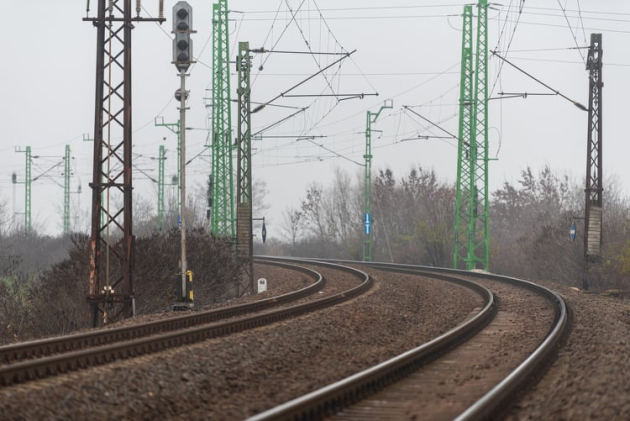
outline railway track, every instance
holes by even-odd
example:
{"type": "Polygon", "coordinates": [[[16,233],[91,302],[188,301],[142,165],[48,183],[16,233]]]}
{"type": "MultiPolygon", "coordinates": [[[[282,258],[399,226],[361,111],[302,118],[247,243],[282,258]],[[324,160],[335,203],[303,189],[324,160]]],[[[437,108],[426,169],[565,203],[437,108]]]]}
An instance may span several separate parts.
{"type": "Polygon", "coordinates": [[[314,279],[314,283],[297,291],[263,300],[151,322],[109,329],[102,329],[85,333],[22,343],[0,347],[0,385],[5,386],[138,356],[255,328],[338,304],[366,292],[372,285],[372,279],[362,271],[335,263],[318,263],[317,265],[352,274],[361,281],[352,289],[323,298],[316,299],[284,308],[269,310],[274,307],[293,302],[320,292],[326,283],[325,278],[315,270],[289,262],[283,262],[262,258],[256,261],[260,263],[278,266],[302,273],[314,279]],[[244,317],[237,317],[251,313],[258,313],[244,317]]]}
{"type": "MultiPolygon", "coordinates": [[[[317,419],[328,417],[339,419],[409,419],[413,413],[421,419],[483,419],[496,415],[516,392],[525,387],[551,357],[556,346],[567,331],[568,319],[566,305],[559,295],[547,289],[526,281],[494,275],[433,268],[388,264],[370,264],[369,268],[432,277],[468,285],[473,278],[478,283],[491,283],[494,289],[507,287],[520,289],[525,292],[510,299],[509,293],[499,297],[499,305],[486,295],[485,306],[469,320],[435,339],[416,348],[354,375],[249,418],[256,421],[274,419],[317,419]],[[541,298],[546,301],[551,320],[546,333],[518,364],[508,370],[492,370],[493,352],[500,352],[503,339],[518,336],[521,331],[528,332],[527,321],[515,319],[509,309],[525,305],[540,305],[541,298]],[[458,372],[472,372],[478,373],[471,378],[459,379],[458,372]],[[441,387],[443,395],[431,400],[431,393],[441,387]],[[539,299],[526,302],[528,296],[539,299]]],[[[488,294],[488,290],[477,285],[479,294],[488,294]]]]}

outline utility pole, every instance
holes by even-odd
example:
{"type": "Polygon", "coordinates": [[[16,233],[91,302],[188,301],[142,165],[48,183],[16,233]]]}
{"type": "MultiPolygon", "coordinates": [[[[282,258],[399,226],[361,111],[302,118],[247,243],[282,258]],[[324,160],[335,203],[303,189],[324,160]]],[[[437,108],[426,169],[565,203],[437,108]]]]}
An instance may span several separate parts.
{"type": "Polygon", "coordinates": [[[63,226],[63,234],[67,236],[70,232],[70,195],[71,157],[71,152],[70,145],[65,145],[64,168],[64,203],[63,226]]]}
{"type": "Polygon", "coordinates": [[[376,113],[367,110],[366,121],[366,150],[364,156],[365,161],[364,192],[364,230],[363,253],[363,261],[372,262],[372,223],[371,219],[372,209],[372,181],[371,177],[372,149],[372,126],[377,120],[383,110],[393,108],[393,100],[386,100],[376,113]]]}
{"type": "Polygon", "coordinates": [[[68,236],[71,232],[70,224],[71,216],[71,194],[81,194],[81,187],[79,184],[77,191],[71,191],[71,176],[72,178],[71,165],[72,159],[70,145],[65,145],[64,168],[64,204],[63,227],[63,234],[68,236]]]}
{"type": "Polygon", "coordinates": [[[480,268],[488,271],[489,261],[488,216],[489,201],[488,190],[488,121],[487,106],[488,98],[487,87],[488,83],[487,62],[487,0],[479,0],[478,7],[476,57],[476,65],[473,69],[473,17],[471,5],[464,6],[462,42],[458,160],[453,267],[458,268],[464,267],[469,270],[480,268]]]}
{"type": "Polygon", "coordinates": [[[70,160],[71,158],[70,145],[65,145],[64,168],[64,203],[63,226],[63,234],[68,235],[70,231],[70,160]]]}
{"type": "Polygon", "coordinates": [[[589,265],[601,262],[603,196],[602,121],[602,96],[603,86],[602,69],[603,65],[602,34],[591,34],[591,42],[586,67],[589,72],[589,95],[587,151],[585,200],[584,254],[586,270],[583,283],[584,290],[589,288],[589,265]]]}
{"type": "Polygon", "coordinates": [[[95,112],[94,131],[94,145],[92,191],[92,217],[90,251],[90,267],[88,301],[91,307],[91,322],[93,327],[135,315],[133,274],[134,240],[132,229],[132,76],[131,34],[135,22],[163,22],[163,1],[161,0],[159,18],[141,18],[140,2],[136,2],[136,16],[132,17],[132,0],[98,0],[96,18],[87,17],[82,20],[92,22],[97,30],[95,112]]]}
{"type": "Polygon", "coordinates": [[[180,302],[175,305],[173,309],[185,309],[193,307],[192,272],[188,270],[187,263],[186,237],[187,231],[186,198],[186,170],[185,166],[186,152],[185,146],[186,134],[186,101],[189,93],[185,90],[186,72],[193,61],[191,34],[195,32],[192,28],[192,7],[185,1],[179,1],[173,8],[173,32],[175,36],[173,43],[173,63],[179,71],[180,81],[180,88],[174,96],[179,100],[180,122],[180,155],[179,159],[180,173],[180,215],[181,249],[180,267],[181,275],[180,302]]]}
{"type": "Polygon", "coordinates": [[[212,186],[211,231],[214,236],[225,237],[233,240],[235,236],[234,216],[233,163],[233,150],[231,128],[231,90],[230,83],[228,5],[228,0],[221,0],[213,6],[213,123],[212,140],[212,186]]]}
{"type": "Polygon", "coordinates": [[[165,179],[164,172],[165,150],[164,144],[159,146],[158,167],[158,203],[157,207],[158,217],[158,228],[161,233],[164,229],[164,180],[165,179]]]}
{"type": "Polygon", "coordinates": [[[242,277],[237,286],[237,295],[243,295],[248,292],[254,293],[253,264],[253,243],[252,198],[251,149],[251,94],[250,77],[252,60],[249,48],[249,42],[239,42],[239,51],[236,62],[238,75],[237,95],[238,99],[238,128],[237,179],[237,255],[240,262],[242,277]]]}
{"type": "Polygon", "coordinates": [[[179,120],[175,123],[164,123],[164,117],[156,117],[154,123],[155,127],[165,127],[176,135],[177,139],[177,205],[177,209],[178,215],[182,215],[181,206],[181,185],[182,187],[181,178],[181,170],[182,166],[181,151],[181,146],[182,126],[179,120]]]}
{"type": "MultiPolygon", "coordinates": [[[[25,180],[22,182],[25,186],[25,209],[24,213],[25,217],[24,224],[24,232],[27,236],[31,231],[31,215],[32,173],[32,162],[31,147],[26,145],[25,151],[18,147],[15,148],[15,152],[21,153],[25,153],[25,180]]],[[[21,183],[15,180],[14,179],[14,183],[21,183]]]]}

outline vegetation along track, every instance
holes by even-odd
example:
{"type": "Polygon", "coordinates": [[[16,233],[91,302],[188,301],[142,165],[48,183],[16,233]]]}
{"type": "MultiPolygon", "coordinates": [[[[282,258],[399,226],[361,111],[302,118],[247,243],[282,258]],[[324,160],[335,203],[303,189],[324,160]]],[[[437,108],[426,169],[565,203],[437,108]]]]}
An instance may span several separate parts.
{"type": "MultiPolygon", "coordinates": [[[[557,293],[527,281],[490,274],[415,266],[371,263],[368,267],[384,271],[419,275],[468,285],[487,297],[485,306],[467,321],[425,344],[342,380],[252,417],[251,420],[283,419],[316,419],[331,416],[341,419],[413,419],[414,415],[422,419],[482,419],[494,416],[504,408],[507,402],[516,392],[529,384],[539,371],[544,369],[558,343],[567,332],[568,317],[565,303],[557,293]],[[498,300],[494,301],[489,290],[477,284],[483,284],[493,290],[499,290],[498,300]]],[[[358,266],[359,262],[342,262],[358,266]]]]}
{"type": "Polygon", "coordinates": [[[220,322],[220,320],[269,309],[274,306],[298,300],[322,290],[326,281],[317,271],[292,263],[267,259],[256,259],[259,263],[278,266],[312,276],[316,282],[298,291],[259,301],[150,322],[109,329],[102,329],[79,334],[15,344],[0,348],[0,384],[4,386],[132,357],[230,334],[265,325],[341,303],[367,291],[372,285],[372,279],[363,271],[332,263],[318,263],[313,265],[326,266],[336,270],[350,273],[360,279],[360,283],[349,290],[322,298],[250,316],[220,322]]]}

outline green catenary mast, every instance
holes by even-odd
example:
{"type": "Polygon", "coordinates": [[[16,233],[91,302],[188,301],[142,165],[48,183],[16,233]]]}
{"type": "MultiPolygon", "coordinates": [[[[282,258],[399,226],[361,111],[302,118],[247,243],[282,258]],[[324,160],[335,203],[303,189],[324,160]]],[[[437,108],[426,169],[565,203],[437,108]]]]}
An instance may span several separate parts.
{"type": "Polygon", "coordinates": [[[229,48],[228,5],[227,0],[219,0],[218,4],[213,4],[213,119],[212,142],[212,182],[211,232],[216,236],[227,237],[231,239],[235,238],[234,209],[234,190],[231,124],[231,100],[229,48]]]}
{"type": "Polygon", "coordinates": [[[366,121],[366,149],[364,157],[365,161],[364,170],[365,168],[364,185],[364,230],[363,253],[363,261],[372,262],[372,222],[371,218],[372,210],[372,184],[371,175],[372,151],[372,124],[376,122],[383,109],[393,108],[393,104],[392,100],[386,100],[384,104],[376,113],[367,110],[366,121]]]}
{"type": "Polygon", "coordinates": [[[488,249],[488,143],[487,86],[488,82],[487,65],[487,0],[479,0],[478,11],[476,65],[473,70],[473,50],[472,5],[464,6],[460,94],[460,113],[455,228],[453,262],[454,268],[465,268],[469,270],[477,268],[488,270],[489,257],[488,249]]]}
{"type": "MultiPolygon", "coordinates": [[[[25,217],[24,224],[24,230],[25,234],[29,234],[31,230],[31,195],[32,173],[31,171],[32,165],[31,147],[27,145],[25,150],[20,150],[22,149],[16,146],[15,152],[25,153],[25,171],[26,173],[24,182],[25,186],[25,209],[24,213],[25,217]]],[[[15,183],[19,183],[16,180],[15,183]]]]}
{"type": "Polygon", "coordinates": [[[164,144],[159,146],[158,169],[158,203],[157,207],[158,219],[158,230],[163,233],[164,229],[164,218],[165,214],[164,209],[165,209],[164,198],[165,177],[164,172],[165,150],[164,144]]]}
{"type": "Polygon", "coordinates": [[[177,209],[178,215],[181,215],[181,193],[180,195],[181,187],[181,162],[180,158],[181,154],[181,129],[179,120],[175,123],[164,123],[164,120],[161,116],[159,121],[156,117],[155,123],[154,123],[156,127],[165,127],[175,134],[177,138],[177,178],[174,184],[176,184],[178,188],[177,197],[177,201],[178,205],[177,209]]]}
{"type": "Polygon", "coordinates": [[[67,236],[70,232],[70,172],[71,154],[70,145],[65,145],[64,168],[64,203],[63,226],[63,234],[67,236]]]}

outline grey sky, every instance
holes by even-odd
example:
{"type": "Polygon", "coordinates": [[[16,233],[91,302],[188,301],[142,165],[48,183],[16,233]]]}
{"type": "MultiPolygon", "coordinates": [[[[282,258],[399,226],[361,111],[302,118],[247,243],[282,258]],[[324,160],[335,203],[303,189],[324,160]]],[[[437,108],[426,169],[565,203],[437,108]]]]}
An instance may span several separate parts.
{"type": "MultiPolygon", "coordinates": [[[[441,177],[454,182],[456,170],[456,142],[443,140],[402,140],[417,134],[430,134],[421,120],[400,110],[403,105],[423,105],[415,110],[457,134],[457,109],[461,46],[461,2],[394,0],[386,2],[370,0],[305,0],[295,22],[280,36],[290,19],[287,3],[295,11],[302,0],[231,0],[231,17],[232,58],[236,53],[236,41],[250,41],[250,46],[291,50],[307,51],[306,40],[313,51],[358,51],[341,66],[295,90],[296,94],[330,93],[329,83],[337,93],[377,93],[381,96],[344,101],[283,98],[277,104],[311,108],[306,112],[278,127],[267,134],[326,136],[312,140],[268,139],[254,141],[253,175],[268,183],[272,236],[283,209],[298,202],[311,182],[329,183],[336,167],[355,174],[362,171],[364,149],[365,111],[377,111],[384,99],[394,99],[394,109],[384,111],[375,127],[384,132],[374,137],[374,170],[391,167],[399,177],[416,164],[435,169],[441,177]]],[[[92,143],[82,141],[83,133],[93,134],[96,30],[83,20],[86,1],[60,1],[31,0],[17,3],[4,1],[1,7],[5,20],[0,41],[3,58],[0,70],[0,111],[3,143],[0,149],[0,191],[3,199],[22,213],[24,208],[24,185],[17,185],[14,196],[11,175],[15,171],[20,181],[24,178],[24,154],[14,152],[15,147],[31,146],[34,154],[34,178],[60,161],[66,144],[71,144],[74,160],[73,190],[81,182],[83,194],[73,196],[73,212],[88,220],[92,163],[92,143]]],[[[579,50],[569,48],[589,45],[591,32],[603,32],[604,70],[604,174],[616,174],[627,192],[630,168],[627,164],[628,148],[623,127],[627,119],[630,61],[630,2],[581,0],[582,22],[578,17],[576,0],[562,0],[571,28],[556,1],[527,0],[507,56],[518,65],[571,98],[587,105],[588,79],[579,50]]],[[[490,165],[491,190],[499,187],[504,180],[515,181],[526,164],[538,169],[547,164],[560,171],[568,171],[582,184],[586,159],[587,114],[557,96],[497,101],[490,101],[490,154],[499,158],[490,165]]],[[[178,119],[177,104],[171,99],[179,81],[171,62],[170,20],[163,24],[139,23],[133,33],[133,116],[135,165],[157,178],[157,156],[160,143],[168,147],[167,175],[175,173],[175,137],[166,129],[152,126],[157,115],[172,123],[178,119]]],[[[200,60],[191,70],[188,126],[202,130],[209,126],[204,98],[210,96],[211,66],[211,0],[190,0],[194,13],[194,53],[200,60]]],[[[321,56],[318,64],[311,55],[255,56],[252,101],[267,101],[336,59],[332,56],[321,56]]],[[[63,190],[62,165],[33,184],[33,219],[46,234],[60,233],[63,190]]],[[[493,50],[505,25],[499,49],[504,50],[514,30],[518,1],[507,1],[490,12],[489,45],[493,50]]],[[[543,88],[506,65],[492,96],[500,92],[547,92],[543,88]]],[[[210,169],[207,151],[188,166],[189,190],[203,185],[210,169]]],[[[254,132],[289,114],[293,110],[268,108],[253,116],[254,132]]],[[[135,193],[156,206],[156,185],[135,170],[135,193]]],[[[188,158],[201,153],[208,133],[203,130],[188,131],[188,158]]],[[[498,59],[489,62],[491,87],[496,79],[498,59]]],[[[157,0],[142,2],[149,13],[157,14],[157,0]]],[[[175,1],[165,1],[167,18],[175,1]]]]}

